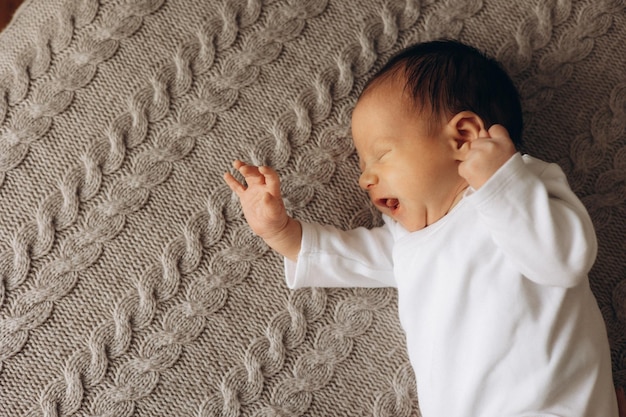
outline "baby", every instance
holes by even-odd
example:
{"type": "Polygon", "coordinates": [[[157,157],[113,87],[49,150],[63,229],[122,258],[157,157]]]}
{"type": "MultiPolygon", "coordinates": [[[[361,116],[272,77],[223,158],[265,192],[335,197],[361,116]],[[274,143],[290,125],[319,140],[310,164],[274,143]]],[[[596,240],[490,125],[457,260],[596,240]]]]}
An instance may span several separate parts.
{"type": "Polygon", "coordinates": [[[616,417],[618,413],[611,372],[611,360],[605,324],[586,277],[596,257],[597,245],[591,219],[558,166],[518,153],[522,132],[522,117],[519,96],[510,78],[497,62],[471,47],[452,41],[435,41],[412,46],[396,55],[365,87],[352,114],[352,134],[362,173],[359,182],[383,217],[384,225],[373,229],[358,228],[348,231],[299,221],[288,216],[281,197],[278,174],[269,167],[255,167],[236,160],[233,166],[244,176],[246,186],[226,172],[225,182],[239,196],[248,225],[271,247],[284,256],[288,287],[397,287],[400,321],[406,334],[409,357],[416,376],[421,410],[424,417],[487,417],[521,416],[616,417]]]}

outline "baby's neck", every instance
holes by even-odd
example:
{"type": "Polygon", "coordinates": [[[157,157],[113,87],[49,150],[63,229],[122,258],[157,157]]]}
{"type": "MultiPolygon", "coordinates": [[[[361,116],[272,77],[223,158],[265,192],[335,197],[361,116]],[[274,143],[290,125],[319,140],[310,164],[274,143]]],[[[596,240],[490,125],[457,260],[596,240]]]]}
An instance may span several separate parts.
{"type": "Polygon", "coordinates": [[[446,212],[447,215],[463,198],[465,194],[465,191],[469,188],[469,184],[465,183],[459,186],[455,192],[453,200],[450,206],[446,212]]]}

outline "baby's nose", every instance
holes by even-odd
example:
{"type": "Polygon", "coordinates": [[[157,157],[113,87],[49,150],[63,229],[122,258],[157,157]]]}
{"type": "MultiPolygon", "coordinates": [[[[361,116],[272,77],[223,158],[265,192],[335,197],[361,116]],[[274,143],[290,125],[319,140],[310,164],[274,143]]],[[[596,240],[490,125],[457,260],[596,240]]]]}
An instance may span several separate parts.
{"type": "Polygon", "coordinates": [[[359,180],[359,184],[362,189],[366,191],[367,191],[373,186],[377,183],[377,179],[376,175],[371,172],[370,170],[365,170],[360,176],[359,180]]]}

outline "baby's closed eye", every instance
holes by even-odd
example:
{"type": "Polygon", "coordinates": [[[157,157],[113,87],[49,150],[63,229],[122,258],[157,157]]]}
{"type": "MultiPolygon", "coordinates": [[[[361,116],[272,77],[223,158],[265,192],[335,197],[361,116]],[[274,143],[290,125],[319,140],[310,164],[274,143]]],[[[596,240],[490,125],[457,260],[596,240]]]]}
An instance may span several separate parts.
{"type": "Polygon", "coordinates": [[[385,150],[383,151],[379,151],[381,152],[377,153],[376,160],[378,161],[382,160],[387,156],[389,155],[391,151],[389,150],[385,150]]]}
{"type": "Polygon", "coordinates": [[[363,157],[359,157],[359,168],[361,172],[364,172],[367,166],[373,163],[382,161],[391,151],[391,149],[384,149],[379,151],[373,152],[363,157]]]}

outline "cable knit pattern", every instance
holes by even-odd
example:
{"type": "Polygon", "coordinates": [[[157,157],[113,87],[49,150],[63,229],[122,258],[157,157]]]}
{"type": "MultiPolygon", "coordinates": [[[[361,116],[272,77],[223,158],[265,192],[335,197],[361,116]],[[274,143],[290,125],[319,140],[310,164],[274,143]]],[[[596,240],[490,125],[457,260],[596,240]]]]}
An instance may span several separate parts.
{"type": "Polygon", "coordinates": [[[220,391],[216,392],[200,406],[198,414],[202,416],[221,415],[239,416],[243,405],[253,404],[258,401],[262,394],[265,380],[274,376],[283,369],[288,351],[299,347],[305,340],[308,323],[315,322],[324,314],[327,301],[326,292],[322,289],[311,289],[293,293],[288,302],[286,309],[272,317],[265,331],[265,335],[257,338],[247,347],[243,363],[232,367],[224,377],[220,386],[220,391]]]}
{"type": "Polygon", "coordinates": [[[377,417],[396,416],[400,417],[411,416],[413,412],[412,405],[415,399],[416,388],[415,381],[415,377],[409,363],[405,363],[395,372],[392,384],[389,390],[380,395],[375,402],[373,416],[377,417]]]}
{"type": "MultiPolygon", "coordinates": [[[[67,242],[61,242],[61,258],[46,265],[37,276],[33,288],[20,295],[11,306],[7,317],[0,320],[0,363],[19,351],[28,338],[28,331],[40,325],[50,315],[53,304],[66,295],[76,283],[76,272],[88,267],[98,260],[104,243],[115,238],[123,226],[128,215],[140,209],[147,201],[151,189],[166,180],[172,168],[172,163],[181,159],[192,150],[196,137],[209,131],[215,121],[215,114],[232,106],[236,99],[236,91],[219,96],[215,96],[215,86],[203,85],[199,99],[181,109],[179,118],[174,125],[161,131],[154,142],[154,148],[145,151],[137,156],[133,172],[110,189],[106,200],[86,214],[84,228],[67,242]]],[[[166,64],[148,84],[131,98],[130,111],[115,119],[108,135],[109,144],[98,143],[89,149],[84,164],[79,165],[67,178],[69,185],[62,184],[60,191],[44,201],[40,219],[44,221],[29,227],[36,230],[41,223],[48,227],[44,236],[46,245],[41,252],[46,253],[52,244],[53,224],[64,226],[74,223],[78,209],[78,194],[76,190],[82,182],[75,177],[94,179],[94,185],[87,195],[93,195],[99,188],[101,172],[92,173],[88,169],[102,166],[102,172],[109,173],[117,170],[124,161],[126,149],[139,145],[146,136],[149,122],[161,119],[167,114],[172,97],[180,96],[191,88],[192,66],[191,60],[198,58],[197,69],[206,70],[206,56],[197,53],[212,34],[203,39],[194,38],[180,47],[170,63],[166,64]],[[52,214],[44,217],[55,205],[50,201],[61,200],[66,196],[72,196],[74,200],[68,203],[59,217],[66,222],[54,221],[52,214]]],[[[24,260],[26,267],[18,269],[22,278],[27,275],[28,260],[24,260]]],[[[22,244],[23,251],[27,251],[29,246],[22,244]]]]}
{"type": "Polygon", "coordinates": [[[570,15],[572,7],[571,0],[552,0],[548,1],[542,1],[533,8],[534,12],[525,18],[516,29],[515,36],[503,45],[497,53],[498,60],[503,63],[512,76],[517,75],[529,67],[534,53],[548,45],[551,39],[555,27],[565,22],[570,15]]]}
{"type": "MultiPolygon", "coordinates": [[[[76,220],[81,201],[91,200],[99,189],[102,173],[115,171],[123,160],[125,147],[134,147],[144,139],[148,120],[143,116],[148,109],[140,102],[138,93],[127,114],[119,117],[112,125],[107,139],[109,143],[98,143],[89,148],[78,165],[65,174],[58,190],[47,196],[38,208],[35,218],[19,227],[12,240],[10,249],[0,253],[0,307],[2,307],[7,292],[21,285],[29,273],[31,263],[49,253],[54,242],[56,232],[69,228],[76,220]],[[110,150],[103,149],[108,145],[110,150]]],[[[50,127],[52,118],[68,108],[74,97],[74,91],[85,86],[93,79],[98,64],[112,56],[119,47],[120,40],[132,35],[140,27],[143,16],[153,12],[161,6],[162,1],[142,1],[129,7],[122,12],[116,10],[107,16],[107,25],[97,31],[104,35],[101,41],[86,40],[71,57],[59,64],[59,72],[50,84],[45,85],[34,93],[35,98],[29,106],[15,116],[16,124],[7,128],[4,138],[9,144],[5,147],[0,141],[0,188],[6,171],[18,165],[27,154],[30,143],[44,136],[50,127]]],[[[160,106],[156,104],[153,108],[166,112],[168,102],[161,100],[160,106]]],[[[159,118],[158,111],[146,114],[147,118],[159,118]]]]}
{"type": "Polygon", "coordinates": [[[623,40],[626,36],[624,0],[557,0],[522,2],[495,0],[224,0],[218,1],[114,0],[27,1],[0,40],[0,416],[321,416],[338,415],[419,416],[418,394],[396,314],[397,302],[394,290],[326,289],[287,290],[283,279],[282,260],[249,231],[237,200],[220,178],[235,157],[277,168],[288,210],[298,217],[346,228],[378,225],[381,218],[357,187],[358,164],[350,138],[350,113],[365,81],[395,52],[416,41],[448,37],[474,44],[501,60],[520,88],[525,108],[527,152],[561,165],[592,216],[600,244],[598,260],[589,278],[607,323],[616,385],[626,386],[626,243],[626,85],[623,40]]]}
{"type": "MultiPolygon", "coordinates": [[[[92,81],[98,66],[116,53],[121,41],[133,35],[141,26],[144,16],[153,13],[160,8],[164,0],[141,0],[129,3],[123,8],[117,9],[105,17],[105,25],[97,31],[96,39],[90,37],[84,38],[77,44],[71,54],[66,54],[54,72],[51,82],[33,93],[32,99],[27,107],[20,107],[11,124],[5,130],[0,143],[2,154],[0,161],[0,188],[3,183],[7,172],[15,168],[25,158],[32,143],[40,139],[48,132],[53,117],[67,110],[74,98],[76,91],[83,88],[92,81]]],[[[24,55],[25,64],[19,65],[13,85],[23,85],[21,96],[25,96],[29,84],[28,77],[20,75],[32,69],[35,76],[41,75],[42,69],[48,67],[50,52],[46,49],[49,42],[53,49],[64,48],[72,39],[72,21],[80,22],[92,18],[97,10],[97,2],[86,2],[78,7],[78,1],[71,1],[60,13],[58,33],[46,38],[46,46],[38,49],[34,56],[43,56],[43,62],[32,61],[24,55]]]]}
{"type": "MultiPolygon", "coordinates": [[[[219,18],[209,23],[179,46],[175,56],[158,71],[129,100],[128,110],[114,119],[108,128],[104,140],[93,143],[81,157],[81,161],[64,175],[59,188],[45,199],[38,208],[36,219],[20,227],[13,240],[13,254],[9,251],[3,253],[1,258],[5,287],[3,293],[20,285],[27,277],[31,262],[49,253],[57,233],[76,223],[80,204],[93,199],[100,190],[103,176],[112,174],[121,168],[128,152],[145,141],[150,124],[161,120],[168,114],[171,100],[182,96],[190,90],[194,73],[198,75],[207,71],[213,64],[216,47],[223,49],[233,42],[239,27],[232,23],[240,12],[244,23],[251,19],[249,15],[258,17],[259,4],[252,4],[249,10],[224,9],[224,22],[219,18]]],[[[176,126],[161,134],[163,145],[169,140],[175,141],[182,137],[196,136],[211,129],[216,113],[230,107],[236,98],[227,94],[216,97],[211,85],[205,85],[202,95],[193,103],[181,111],[181,117],[176,126]]],[[[170,150],[163,147],[144,157],[144,166],[149,164],[149,160],[169,160],[164,153],[170,150]]],[[[128,182],[136,188],[140,188],[143,177],[150,174],[148,167],[140,169],[128,182]]],[[[173,149],[173,152],[189,152],[182,149],[173,149]]],[[[153,179],[152,185],[159,183],[153,179]]]]}
{"type": "MultiPolygon", "coordinates": [[[[171,170],[171,163],[182,159],[194,146],[195,137],[208,132],[215,122],[215,116],[218,112],[227,110],[235,101],[239,90],[251,82],[250,78],[241,75],[256,65],[261,65],[277,55],[276,42],[268,43],[265,49],[247,50],[241,54],[247,58],[248,67],[237,68],[241,74],[223,73],[217,79],[200,86],[200,96],[181,109],[179,119],[175,121],[174,127],[166,129],[156,137],[155,147],[137,156],[134,172],[112,187],[106,200],[87,214],[85,222],[87,227],[74,236],[66,247],[72,248],[62,254],[62,258],[46,266],[36,282],[34,288],[16,300],[9,317],[0,321],[3,336],[0,340],[1,359],[5,360],[19,351],[28,338],[28,331],[39,325],[49,317],[52,304],[64,296],[75,284],[75,272],[88,267],[98,260],[104,243],[115,238],[123,226],[128,215],[142,208],[146,203],[151,189],[157,186],[167,179],[171,170]],[[35,304],[26,305],[25,299],[34,300],[35,304]]],[[[157,76],[160,80],[157,85],[151,85],[133,96],[133,111],[129,116],[124,115],[115,120],[132,120],[132,115],[143,114],[147,116],[146,126],[150,121],[161,119],[168,111],[168,91],[176,91],[175,97],[183,94],[191,88],[191,68],[195,66],[188,60],[198,58],[195,67],[206,70],[206,56],[198,53],[206,40],[215,35],[211,34],[202,39],[195,39],[180,46],[171,63],[164,66],[157,76]],[[157,103],[144,102],[144,108],[137,112],[135,103],[151,95],[157,103]],[[156,115],[148,116],[150,105],[154,105],[156,115]]],[[[224,7],[224,25],[211,24],[210,28],[226,28],[225,36],[232,43],[236,37],[232,32],[238,14],[245,15],[241,20],[249,24],[258,18],[258,5],[248,4],[255,19],[245,18],[246,10],[236,11],[229,4],[224,7]]],[[[170,259],[169,267],[164,266],[163,278],[167,291],[158,291],[154,288],[137,288],[164,300],[169,299],[178,286],[176,281],[171,281],[178,276],[177,271],[168,271],[178,265],[177,259],[170,259]]],[[[278,13],[298,21],[306,17],[293,10],[278,13]]],[[[124,160],[124,150],[113,156],[119,166],[124,160]]],[[[298,34],[292,32],[284,34],[288,39],[298,34]]],[[[313,13],[319,13],[324,7],[312,8],[313,13]]],[[[276,19],[277,24],[285,24],[285,19],[276,19]]],[[[295,31],[301,31],[301,25],[294,25],[295,31]]],[[[145,137],[146,131],[145,127],[139,137],[145,137]]],[[[68,381],[68,388],[73,387],[73,381],[68,381]]],[[[148,304],[146,308],[153,310],[155,306],[148,304]]],[[[274,26],[267,31],[280,29],[274,26]]],[[[131,314],[126,320],[134,319],[131,314]]],[[[117,150],[112,143],[111,150],[117,150]]]]}
{"type": "Polygon", "coordinates": [[[624,1],[607,0],[599,2],[588,3],[580,10],[575,23],[571,27],[557,42],[556,47],[542,57],[537,64],[538,74],[522,83],[520,87],[520,92],[523,98],[523,104],[527,112],[537,112],[550,105],[555,90],[569,80],[574,70],[573,63],[583,60],[590,54],[594,47],[596,39],[606,34],[614,23],[614,15],[623,16],[626,6],[624,1]]]}
{"type": "Polygon", "coordinates": [[[31,81],[40,78],[49,71],[53,55],[58,54],[70,46],[75,29],[81,29],[92,22],[99,11],[100,4],[97,0],[69,0],[64,3],[62,8],[53,11],[52,16],[48,17],[37,36],[25,45],[20,45],[18,56],[12,63],[9,69],[4,70],[0,76],[0,122],[4,121],[8,108],[25,99],[31,85],[31,81]]]}
{"type": "Polygon", "coordinates": [[[270,404],[257,411],[254,415],[258,417],[282,416],[287,415],[296,417],[302,415],[308,411],[313,400],[313,393],[327,385],[333,378],[335,368],[349,357],[356,339],[364,334],[369,328],[374,317],[376,310],[383,308],[390,302],[390,292],[359,289],[355,291],[353,297],[340,301],[334,313],[334,322],[322,328],[316,333],[313,348],[297,358],[289,377],[277,384],[272,393],[270,400],[270,404]]]}

